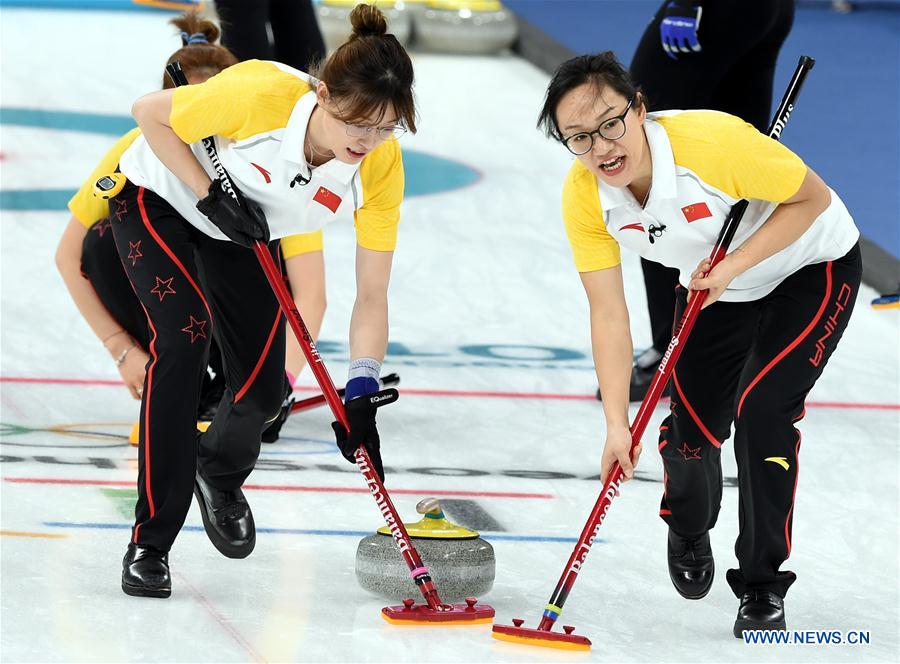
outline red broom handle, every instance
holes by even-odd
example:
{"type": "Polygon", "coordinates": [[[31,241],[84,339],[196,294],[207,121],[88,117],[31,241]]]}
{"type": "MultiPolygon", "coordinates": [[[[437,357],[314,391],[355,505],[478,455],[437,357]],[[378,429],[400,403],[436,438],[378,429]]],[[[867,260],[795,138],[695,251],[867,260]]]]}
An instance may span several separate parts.
{"type": "MultiPolygon", "coordinates": [[[[350,429],[344,406],[311,336],[287,289],[281,274],[269,253],[267,245],[256,239],[252,248],[278,301],[280,307],[292,329],[314,374],[325,399],[336,419],[349,433],[350,429]]],[[[397,544],[414,580],[431,608],[439,607],[441,602],[430,576],[412,542],[399,515],[378,475],[364,446],[360,445],[355,454],[356,462],[397,544]]]]}

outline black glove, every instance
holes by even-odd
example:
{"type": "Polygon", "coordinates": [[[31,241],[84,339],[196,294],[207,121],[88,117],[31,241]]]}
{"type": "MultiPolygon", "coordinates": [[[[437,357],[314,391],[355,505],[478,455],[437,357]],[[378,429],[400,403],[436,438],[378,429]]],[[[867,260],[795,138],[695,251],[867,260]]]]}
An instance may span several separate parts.
{"type": "Polygon", "coordinates": [[[376,412],[379,407],[395,402],[399,397],[398,391],[393,388],[389,388],[353,399],[346,404],[345,408],[350,427],[349,437],[346,430],[338,421],[332,423],[338,446],[343,456],[352,463],[356,463],[354,455],[360,445],[364,445],[370,457],[374,469],[382,481],[384,481],[384,473],[380,450],[380,440],[376,426],[376,412]]]}
{"type": "Polygon", "coordinates": [[[197,203],[196,207],[203,214],[232,241],[246,247],[252,247],[256,239],[268,244],[270,236],[268,225],[262,208],[255,202],[242,196],[239,190],[232,186],[239,199],[239,203],[226,191],[222,180],[218,178],[211,183],[208,195],[197,203]]]}

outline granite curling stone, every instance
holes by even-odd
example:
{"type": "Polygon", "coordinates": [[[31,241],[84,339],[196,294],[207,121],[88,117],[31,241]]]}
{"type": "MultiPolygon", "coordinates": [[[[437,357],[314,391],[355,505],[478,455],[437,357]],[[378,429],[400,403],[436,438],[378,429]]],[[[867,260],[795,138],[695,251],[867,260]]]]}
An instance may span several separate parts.
{"type": "Polygon", "coordinates": [[[413,30],[417,45],[432,51],[472,55],[494,54],[510,47],[518,36],[518,25],[514,14],[505,8],[496,0],[428,0],[425,4],[425,11],[413,13],[413,30]]]}
{"type": "MultiPolygon", "coordinates": [[[[424,516],[420,522],[405,525],[409,535],[424,564],[428,569],[443,602],[459,602],[470,596],[480,597],[491,589],[495,578],[495,559],[493,547],[476,532],[449,522],[444,515],[437,499],[431,498],[420,501],[416,510],[424,516]]],[[[410,576],[408,567],[386,525],[372,535],[363,538],[358,545],[355,568],[357,580],[364,589],[393,600],[419,596],[419,591],[410,576]]]]}

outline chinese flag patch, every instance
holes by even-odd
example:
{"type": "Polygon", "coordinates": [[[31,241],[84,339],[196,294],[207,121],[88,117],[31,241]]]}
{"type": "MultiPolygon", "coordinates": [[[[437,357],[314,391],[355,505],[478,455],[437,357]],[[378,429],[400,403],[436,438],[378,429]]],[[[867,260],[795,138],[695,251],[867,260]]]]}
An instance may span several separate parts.
{"type": "Polygon", "coordinates": [[[336,213],[337,210],[342,201],[341,197],[324,187],[320,186],[313,199],[315,201],[329,209],[332,213],[336,213]]]}
{"type": "Polygon", "coordinates": [[[681,208],[687,222],[690,223],[701,219],[708,218],[713,216],[705,202],[700,202],[685,206],[681,208]]]}

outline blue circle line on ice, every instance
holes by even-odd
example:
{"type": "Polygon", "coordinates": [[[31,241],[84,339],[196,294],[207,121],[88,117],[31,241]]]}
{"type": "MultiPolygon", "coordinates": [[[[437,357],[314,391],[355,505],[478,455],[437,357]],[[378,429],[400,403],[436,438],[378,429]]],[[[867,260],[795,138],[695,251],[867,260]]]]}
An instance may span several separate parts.
{"type": "MultiPolygon", "coordinates": [[[[363,537],[373,534],[369,531],[353,530],[321,529],[306,529],[263,527],[257,526],[256,531],[262,533],[285,535],[310,535],[348,537],[363,537]]],[[[481,533],[482,538],[489,541],[519,541],[569,543],[577,542],[578,538],[573,537],[538,535],[521,535],[486,533],[481,533]]],[[[131,524],[117,523],[75,522],[47,521],[42,524],[49,527],[73,529],[110,530],[124,530],[133,528],[131,524]]],[[[184,525],[181,530],[192,532],[200,532],[204,530],[203,526],[191,525],[184,525]]],[[[604,541],[597,539],[594,544],[604,541]]]]}
{"type": "MultiPolygon", "coordinates": [[[[119,137],[134,127],[133,119],[129,116],[17,107],[0,107],[0,125],[16,126],[61,131],[85,132],[119,137]]],[[[409,149],[403,149],[404,170],[406,175],[405,196],[410,197],[441,193],[469,186],[481,179],[482,175],[477,169],[457,161],[409,149]]],[[[75,189],[42,189],[16,189],[0,191],[0,210],[36,211],[64,210],[75,189]]],[[[98,161],[102,154],[97,154],[98,161]]]]}

